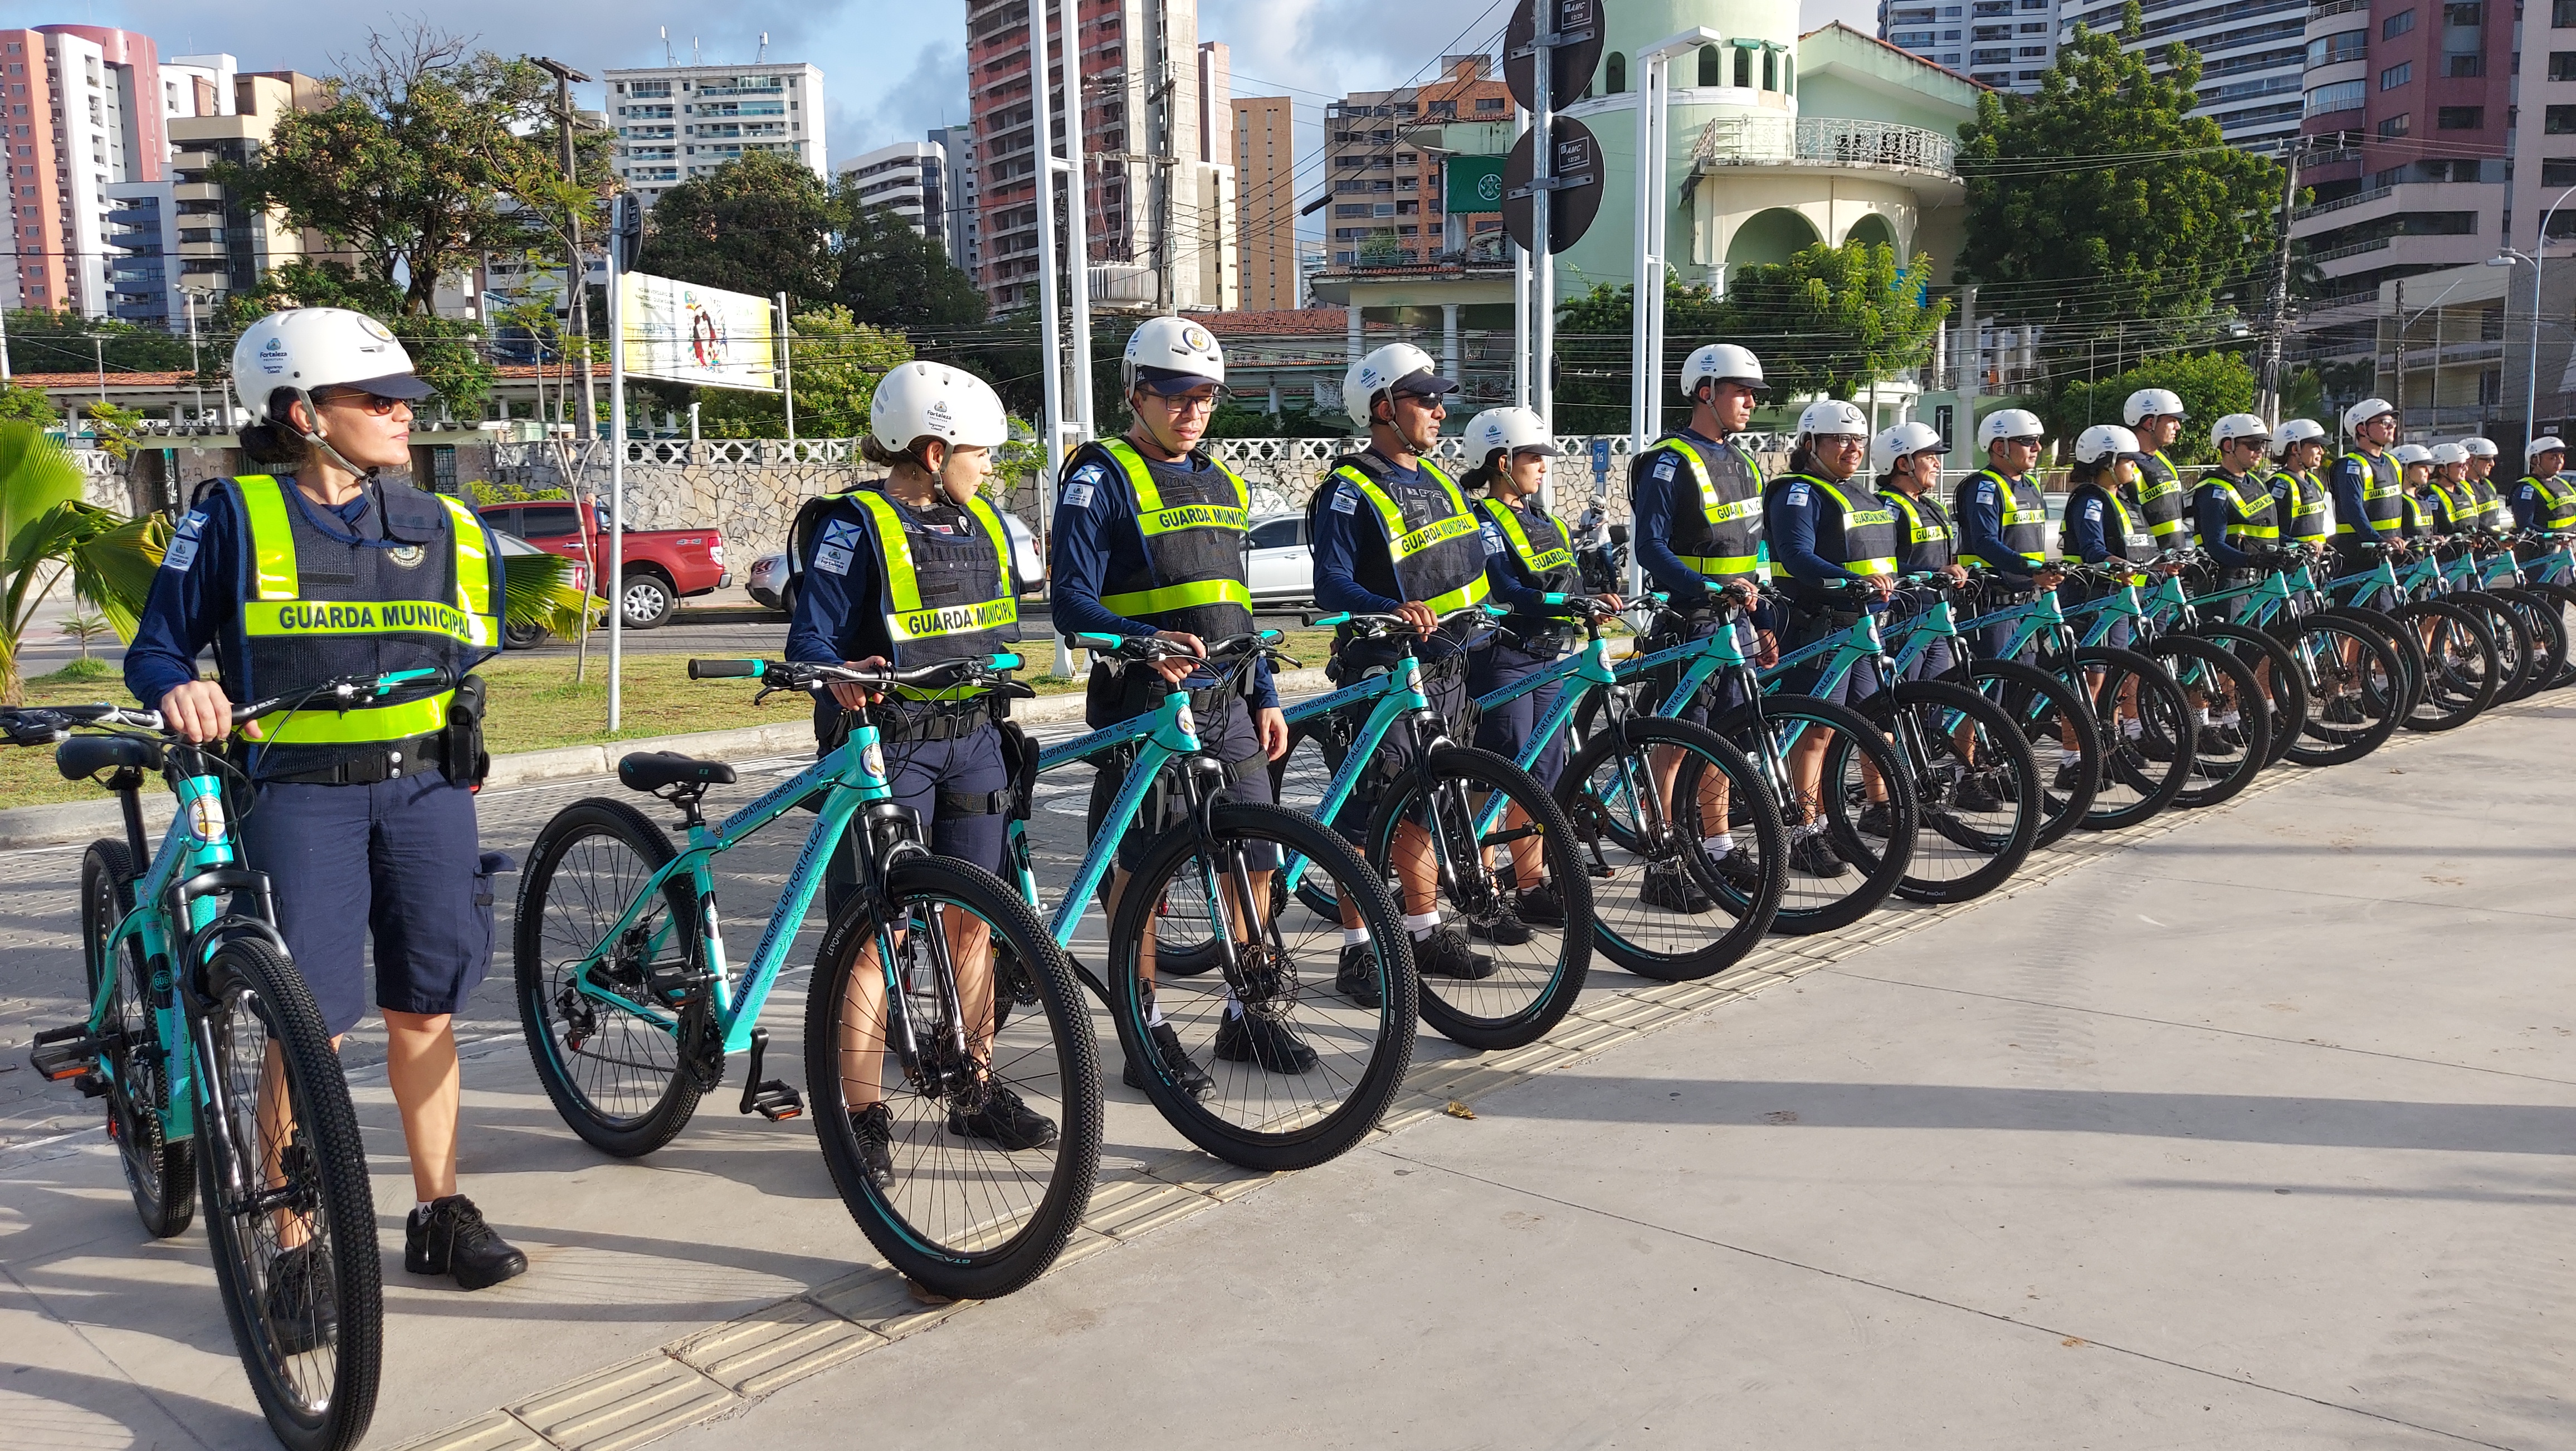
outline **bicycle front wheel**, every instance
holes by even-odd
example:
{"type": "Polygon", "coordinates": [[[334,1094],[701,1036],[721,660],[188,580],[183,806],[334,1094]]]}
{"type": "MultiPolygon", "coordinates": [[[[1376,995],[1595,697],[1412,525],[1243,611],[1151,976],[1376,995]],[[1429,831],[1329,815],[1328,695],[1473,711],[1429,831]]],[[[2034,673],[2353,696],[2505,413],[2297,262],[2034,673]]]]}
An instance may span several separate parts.
{"type": "MultiPolygon", "coordinates": [[[[2525,586],[2525,591],[2536,598],[2539,610],[2563,637],[2576,627],[2576,588],[2549,582],[2534,582],[2525,586]]],[[[2576,683],[2576,649],[2570,649],[2558,675],[2543,688],[2558,689],[2576,683]]]]}
{"type": "Polygon", "coordinates": [[[913,854],[890,867],[877,905],[855,897],[828,927],[808,994],[804,1047],[808,1093],[818,1141],[839,1195],[868,1239],[896,1270],[934,1292],[954,1298],[994,1298],[1022,1288],[1054,1262],[1087,1207],[1096,1172],[1103,1111],[1095,1037],[1065,956],[1025,901],[988,872],[952,858],[913,854]]]}
{"type": "Polygon", "coordinates": [[[1920,817],[1911,777],[1881,728],[1847,707],[1804,695],[1777,695],[1737,708],[1718,722],[1719,733],[1744,751],[1762,773],[1777,783],[1788,843],[1788,871],[1773,930],[1789,935],[1810,935],[1845,928],[1881,904],[1905,876],[1915,849],[1920,817]]]}
{"type": "Polygon", "coordinates": [[[1524,1046],[1542,1037],[1570,1011],[1586,979],[1593,941],[1592,894],[1563,812],[1535,779],[1498,754],[1452,745],[1432,751],[1393,782],[1377,801],[1369,826],[1367,859],[1394,900],[1408,913],[1439,909],[1447,932],[1464,932],[1472,947],[1438,960],[1416,952],[1423,1021],[1456,1043],[1486,1051],[1524,1046]]]}
{"type": "Polygon", "coordinates": [[[2556,602],[2521,588],[2493,591],[2529,635],[2531,642],[2530,664],[2511,699],[2521,700],[2555,683],[2567,663],[2568,641],[2556,602]]]}
{"type": "Polygon", "coordinates": [[[2271,766],[2284,760],[2306,714],[2306,685],[2294,657],[2278,639],[2252,627],[2231,622],[2205,621],[2191,632],[2195,637],[2209,640],[2230,652],[2252,671],[2264,705],[2270,740],[2264,763],[2271,766]]]}
{"type": "Polygon", "coordinates": [[[97,1002],[101,986],[113,978],[103,1017],[97,1025],[110,1128],[139,1218],[155,1239],[176,1236],[193,1222],[197,1201],[192,1139],[168,1139],[170,1045],[162,1042],[157,1007],[168,1005],[168,991],[155,993],[139,937],[130,937],[111,955],[107,937],[133,911],[135,875],[128,850],[120,841],[101,839],[85,850],[81,878],[81,924],[89,1001],[97,1002]]]}
{"type": "Polygon", "coordinates": [[[1574,846],[1598,886],[1593,894],[1594,937],[1605,957],[1634,973],[1661,981],[1697,980],[1725,970],[1749,952],[1775,920],[1786,883],[1786,835],[1772,791],[1740,751],[1704,727],[1669,718],[1638,717],[1597,733],[1572,755],[1557,783],[1556,798],[1572,829],[1574,846]],[[1730,850],[1712,854],[1723,835],[1730,850]]]}
{"type": "Polygon", "coordinates": [[[2288,758],[2299,764],[2314,767],[2344,764],[2369,754],[2393,734],[2414,703],[2403,654],[2390,638],[2362,621],[2336,612],[2322,612],[2289,625],[2286,639],[2309,684],[2309,715],[2288,758]]]}
{"type": "Polygon", "coordinates": [[[2035,845],[2049,847],[2083,822],[2100,788],[2106,763],[2101,732],[2081,691],[2065,681],[2024,662],[1980,659],[1967,663],[1970,685],[2004,711],[2031,746],[2042,786],[2041,807],[2043,822],[2035,845]]]}
{"type": "Polygon", "coordinates": [[[710,1082],[690,1060],[704,1057],[712,1012],[710,984],[700,979],[700,910],[687,877],[673,876],[587,971],[580,967],[673,853],[666,833],[624,801],[596,797],[566,806],[541,830],[523,873],[514,924],[515,987],[526,1040],[539,1078],[559,1114],[588,1144],[617,1157],[638,1157],[662,1147],[686,1125],[710,1082]]]}
{"type": "Polygon", "coordinates": [[[2390,612],[2403,626],[2416,632],[2424,645],[2427,661],[2426,691],[2414,710],[2403,721],[2404,728],[2424,733],[2453,730],[2470,722],[2497,700],[2501,683],[2494,637],[2474,613],[2442,599],[2403,603],[2390,612]]]}
{"type": "Polygon", "coordinates": [[[206,970],[209,1001],[200,1022],[209,1090],[201,1090],[198,1161],[211,1256],[236,1345],[272,1431],[290,1451],[343,1451],[364,1439],[379,1386],[381,1339],[380,1255],[366,1158],[342,1071],[308,989],[287,958],[264,939],[236,938],[219,946],[206,970]]]}
{"type": "Polygon", "coordinates": [[[2185,634],[2168,634],[2145,643],[2144,652],[2161,663],[2194,698],[2192,725],[2192,772],[2176,803],[2188,809],[2218,804],[2244,791],[2268,761],[2271,743],[2269,705],[2253,669],[2234,654],[2209,641],[2185,634]]]}
{"type": "Polygon", "coordinates": [[[1412,1060],[1418,1002],[1413,956],[1395,907],[1357,851],[1340,835],[1303,814],[1264,804],[1219,802],[1211,809],[1212,847],[1204,853],[1191,823],[1172,825],[1153,840],[1112,914],[1107,959],[1111,1014],[1122,1046],[1156,1108],[1194,1145],[1233,1164],[1264,1171],[1309,1168],[1340,1155],[1374,1127],[1412,1060]],[[1333,903],[1348,903],[1368,941],[1345,946],[1340,916],[1313,911],[1301,889],[1283,894],[1262,878],[1271,871],[1328,878],[1333,903]],[[1151,973],[1152,955],[1164,950],[1195,952],[1215,944],[1224,970],[1176,979],[1151,973]],[[1208,1081],[1194,1092],[1187,1079],[1203,1070],[1208,1081]],[[1149,1024],[1158,1009],[1171,1040],[1149,1024]]]}
{"type": "Polygon", "coordinates": [[[1971,900],[2000,887],[2027,859],[2042,826],[2041,779],[2032,747],[2002,709],[1976,692],[1946,682],[1909,680],[1864,702],[1863,713],[1903,743],[1902,755],[1917,766],[1911,777],[1918,803],[1920,826],[1909,866],[1895,888],[1895,894],[1913,901],[1947,903],[1971,900]]]}
{"type": "Polygon", "coordinates": [[[2089,830],[2119,829],[2143,823],[2170,806],[2188,784],[2191,768],[2188,700],[2170,674],[2155,659],[2123,647],[2086,647],[2075,650],[2059,673],[2088,693],[2104,745],[2104,768],[2097,792],[2082,824],[2089,830]]]}

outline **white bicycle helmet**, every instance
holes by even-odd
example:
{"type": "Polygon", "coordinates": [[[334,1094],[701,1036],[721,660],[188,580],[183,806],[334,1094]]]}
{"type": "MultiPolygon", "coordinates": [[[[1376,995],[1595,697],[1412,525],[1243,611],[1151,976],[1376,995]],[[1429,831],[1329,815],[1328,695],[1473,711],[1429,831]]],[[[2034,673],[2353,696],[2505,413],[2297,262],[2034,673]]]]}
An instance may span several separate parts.
{"type": "Polygon", "coordinates": [[[281,310],[260,319],[242,332],[232,352],[235,397],[255,420],[270,420],[272,396],[282,388],[308,395],[316,389],[335,386],[356,388],[379,396],[415,401],[431,396],[433,389],[415,375],[411,358],[392,332],[374,317],[350,309],[321,307],[281,310]]]}
{"type": "Polygon", "coordinates": [[[2275,458],[2286,458],[2290,448],[2300,443],[2325,440],[2325,432],[2320,424],[2304,417],[2287,420],[2277,429],[2273,431],[2271,452],[2275,458]]]}
{"type": "Polygon", "coordinates": [[[2130,428],[2108,424],[2097,424],[2087,428],[2079,435],[2073,451],[2078,462],[2092,464],[2117,454],[2138,454],[2141,450],[2140,441],[2130,428]]]}
{"type": "Polygon", "coordinates": [[[2526,462],[2545,452],[2556,451],[2563,453],[2567,450],[2567,445],[2555,435],[2544,435],[2533,440],[2526,446],[2526,462]]]}
{"type": "Polygon", "coordinates": [[[879,381],[871,405],[870,435],[887,450],[902,452],[924,437],[938,438],[952,445],[999,447],[1009,436],[1008,416],[997,393],[979,377],[949,365],[914,360],[897,366],[879,381]]]}
{"type": "Polygon", "coordinates": [[[2469,452],[2458,442],[2444,442],[2433,446],[2430,451],[2430,461],[2439,468],[2467,463],[2469,452]]]}
{"type": "Polygon", "coordinates": [[[2185,416],[2184,405],[2177,394],[2169,390],[2158,388],[2145,388],[2133,392],[2125,402],[2123,413],[2126,424],[2134,430],[2143,419],[2151,416],[2168,416],[2180,419],[2185,416]]]}
{"type": "Polygon", "coordinates": [[[2379,417],[2397,413],[2397,406],[2376,396],[2362,400],[2347,408],[2342,415],[2343,432],[2353,433],[2363,424],[2379,417]]]}
{"type": "Polygon", "coordinates": [[[2220,418],[2212,427],[2211,440],[2214,449],[2222,449],[2231,442],[2243,440],[2268,440],[2270,429],[2260,416],[2250,413],[2231,413],[2220,418]]]}
{"type": "Polygon", "coordinates": [[[1121,362],[1121,397],[1131,394],[1141,380],[1153,384],[1202,380],[1222,385],[1226,376],[1223,352],[1214,336],[1196,322],[1177,317],[1159,316],[1147,319],[1135,330],[1127,344],[1121,362]]]}
{"type": "Polygon", "coordinates": [[[2462,447],[2470,458],[2493,458],[2498,456],[2499,451],[2495,443],[2481,436],[2471,436],[2460,441],[2462,447]]]}
{"type": "Polygon", "coordinates": [[[1906,420],[1878,433],[1872,442],[1871,461],[1873,469],[1883,472],[1890,469],[1901,459],[1927,452],[1942,456],[1949,451],[1938,431],[1928,424],[1915,420],[1906,420]]]}
{"type": "Polygon", "coordinates": [[[2400,444],[2391,451],[2392,458],[2402,467],[2431,463],[2435,461],[2432,450],[2420,444],[2400,444]]]}
{"type": "Polygon", "coordinates": [[[1844,400],[1822,399],[1808,405],[1801,413],[1796,432],[1803,436],[1858,436],[1866,438],[1870,433],[1868,416],[1856,405],[1844,400]]]}
{"type": "Polygon", "coordinates": [[[1697,399],[1700,385],[1705,382],[1732,381],[1760,390],[1768,389],[1760,361],[1750,350],[1735,344],[1711,343],[1697,349],[1685,360],[1679,381],[1681,392],[1686,398],[1697,399]]]}
{"type": "Polygon", "coordinates": [[[1437,395],[1454,391],[1457,384],[1438,375],[1436,362],[1424,350],[1408,343],[1392,343],[1371,352],[1347,371],[1342,387],[1346,413],[1364,433],[1372,424],[1374,402],[1399,383],[1410,384],[1408,391],[1437,395]]]}
{"type": "Polygon", "coordinates": [[[2024,438],[2036,440],[2045,437],[2044,425],[2035,413],[2025,409],[2007,408],[1988,414],[1978,425],[1978,441],[1981,449],[1989,448],[1999,440],[2024,438]]]}
{"type": "Polygon", "coordinates": [[[1481,465],[1496,450],[1507,450],[1513,457],[1527,452],[1557,457],[1561,452],[1550,437],[1543,422],[1535,411],[1524,407],[1507,406],[1483,411],[1470,421],[1466,431],[1469,458],[1481,465]]]}

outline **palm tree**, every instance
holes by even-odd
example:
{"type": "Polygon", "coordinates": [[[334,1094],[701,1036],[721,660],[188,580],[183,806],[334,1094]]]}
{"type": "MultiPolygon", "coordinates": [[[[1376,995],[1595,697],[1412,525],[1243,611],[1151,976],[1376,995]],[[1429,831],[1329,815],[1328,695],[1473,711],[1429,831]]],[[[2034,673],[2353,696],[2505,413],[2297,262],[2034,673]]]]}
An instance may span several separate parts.
{"type": "Polygon", "coordinates": [[[68,571],[76,594],[96,604],[120,637],[130,638],[166,538],[167,524],[158,514],[132,520],[82,500],[82,474],[65,450],[34,422],[0,423],[0,706],[22,704],[24,687],[18,664],[20,646],[37,607],[68,571]]]}

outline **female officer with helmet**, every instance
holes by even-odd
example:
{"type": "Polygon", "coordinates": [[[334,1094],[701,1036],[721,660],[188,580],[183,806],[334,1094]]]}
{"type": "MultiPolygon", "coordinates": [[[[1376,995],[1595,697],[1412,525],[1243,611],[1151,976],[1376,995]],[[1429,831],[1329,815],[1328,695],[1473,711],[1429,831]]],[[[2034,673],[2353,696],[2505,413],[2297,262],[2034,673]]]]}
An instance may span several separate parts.
{"type": "MultiPolygon", "coordinates": [[[[904,669],[995,654],[1020,638],[1011,545],[994,507],[978,496],[1009,429],[1002,401],[984,381],[947,365],[915,361],[899,365],[877,383],[863,455],[890,472],[880,484],[843,494],[816,522],[785,650],[789,660],[904,669]]],[[[934,851],[998,873],[1005,866],[1005,795],[1011,782],[998,727],[1001,702],[986,684],[928,692],[901,688],[873,714],[885,742],[891,798],[916,814],[934,851]]],[[[871,1173],[891,1182],[891,1118],[875,1075],[885,1055],[863,1040],[845,1043],[843,1087],[871,1173]]],[[[1057,1139],[1057,1126],[996,1081],[973,1112],[951,1115],[951,1130],[1013,1151],[1043,1147],[1057,1139]]],[[[989,1035],[993,995],[989,928],[960,915],[949,927],[965,1017],[989,1035]]],[[[871,704],[868,687],[837,683],[816,706],[817,747],[828,754],[847,737],[842,710],[871,704]]],[[[853,842],[845,836],[826,879],[837,894],[855,885],[853,842]]],[[[842,1018],[845,1025],[883,1022],[883,1003],[864,1000],[842,1018]]],[[[882,977],[862,971],[849,978],[854,996],[881,998],[882,977]]]]}
{"type": "Polygon", "coordinates": [[[487,530],[464,503],[380,478],[380,470],[408,470],[411,405],[432,395],[394,335],[373,318],[341,308],[273,312],[243,331],[231,359],[237,397],[255,421],[240,430],[242,452],[270,471],[207,483],[170,542],[123,665],[127,687],[191,741],[232,736],[232,702],[292,695],[337,677],[428,667],[441,674],[355,707],[269,716],[243,725],[231,748],[252,789],[237,826],[247,864],[271,878],[278,929],[335,1040],[365,1015],[367,946],[374,946],[376,1000],[388,1027],[388,1079],[403,1125],[417,1202],[407,1221],[405,1268],[479,1289],[524,1273],[527,1260],[492,1230],[455,1182],[460,1082],[452,1020],[490,965],[494,871],[507,859],[480,853],[472,788],[481,776],[480,683],[466,672],[501,648],[502,564],[487,530]],[[422,609],[367,612],[367,626],[312,633],[306,603],[419,603],[422,609]],[[195,660],[211,644],[218,678],[200,680],[195,660]]]}

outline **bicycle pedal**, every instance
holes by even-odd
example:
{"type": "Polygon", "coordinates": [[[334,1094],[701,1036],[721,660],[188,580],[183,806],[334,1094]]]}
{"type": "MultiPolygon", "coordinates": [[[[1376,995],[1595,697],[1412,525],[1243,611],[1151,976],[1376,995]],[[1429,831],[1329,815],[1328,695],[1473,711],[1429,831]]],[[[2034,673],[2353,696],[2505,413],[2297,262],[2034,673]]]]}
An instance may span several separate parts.
{"type": "Polygon", "coordinates": [[[665,1004],[676,1006],[686,1001],[691,994],[713,982],[713,973],[705,970],[668,969],[646,969],[646,989],[665,1004]]]}
{"type": "Polygon", "coordinates": [[[84,1023],[40,1031],[32,1041],[29,1055],[32,1066],[48,1080],[60,1082],[94,1075],[97,1068],[100,1045],[84,1023]]]}
{"type": "Polygon", "coordinates": [[[746,1097],[744,1112],[756,1112],[771,1122],[780,1122],[801,1117],[804,1111],[801,1095],[796,1089],[779,1080],[768,1080],[761,1083],[746,1097]]]}

